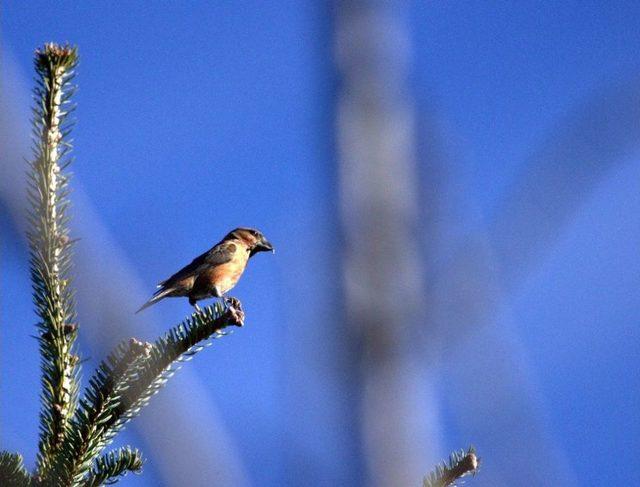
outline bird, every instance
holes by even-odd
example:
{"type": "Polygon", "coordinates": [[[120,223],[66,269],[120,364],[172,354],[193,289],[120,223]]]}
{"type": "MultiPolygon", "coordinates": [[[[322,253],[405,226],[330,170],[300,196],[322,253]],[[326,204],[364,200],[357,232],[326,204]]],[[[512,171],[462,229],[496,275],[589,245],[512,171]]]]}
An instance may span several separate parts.
{"type": "Polygon", "coordinates": [[[197,301],[209,298],[215,297],[224,299],[224,295],[235,286],[243,273],[249,259],[258,253],[268,251],[275,252],[273,245],[269,242],[259,230],[245,227],[238,227],[229,233],[218,243],[167,279],[158,284],[158,289],[149,300],[137,310],[136,314],[163,299],[169,297],[188,297],[190,305],[199,310],[197,301]]]}

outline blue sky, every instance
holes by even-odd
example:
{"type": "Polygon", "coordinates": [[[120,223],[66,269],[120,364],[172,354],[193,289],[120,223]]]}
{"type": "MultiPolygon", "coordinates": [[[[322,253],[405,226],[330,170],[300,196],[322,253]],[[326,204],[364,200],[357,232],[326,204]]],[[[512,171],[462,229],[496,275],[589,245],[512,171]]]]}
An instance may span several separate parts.
{"type": "MultiPolygon", "coordinates": [[[[117,252],[136,276],[135,292],[152,293],[155,283],[212,245],[233,226],[258,226],[277,247],[276,255],[258,255],[235,292],[250,311],[250,325],[209,349],[188,366],[214,401],[250,484],[295,485],[302,476],[356,486],[367,478],[355,427],[343,415],[341,389],[319,367],[334,353],[333,345],[312,343],[320,327],[330,327],[329,335],[338,336],[340,222],[336,190],[335,101],[341,84],[333,60],[333,7],[321,2],[157,2],[131,2],[123,9],[101,4],[6,0],[1,8],[2,63],[10,68],[15,147],[27,149],[32,50],[47,40],[69,41],[80,46],[74,180],[93,212],[79,212],[79,231],[99,225],[86,216],[95,215],[108,238],[108,252],[117,252]]],[[[637,416],[638,315],[639,162],[637,100],[640,4],[631,2],[411,2],[394,4],[410,37],[410,94],[416,107],[422,188],[435,192],[453,209],[441,217],[447,238],[477,236],[488,246],[499,304],[475,332],[475,339],[451,348],[438,366],[442,455],[473,442],[485,454],[485,468],[469,485],[536,485],[558,472],[574,486],[640,482],[635,456],[640,432],[637,416]],[[502,345],[520,380],[512,391],[528,407],[521,418],[502,418],[497,427],[475,423],[463,404],[475,397],[461,369],[478,359],[478,370],[498,371],[502,345]],[[509,451],[527,448],[527,421],[541,428],[543,444],[560,465],[556,471],[537,466],[540,477],[522,479],[508,468],[509,451]],[[435,187],[430,142],[437,138],[445,155],[446,187],[435,187]],[[540,208],[553,224],[547,229],[540,221],[540,208]],[[540,240],[528,240],[529,228],[540,240]]],[[[0,447],[22,450],[30,463],[35,455],[38,373],[32,329],[17,324],[32,323],[25,254],[15,222],[2,211],[2,270],[0,447]]],[[[186,315],[187,303],[175,300],[160,304],[139,328],[147,338],[186,315]]],[[[155,485],[165,479],[150,457],[144,476],[124,479],[123,485],[155,485]]],[[[126,440],[145,449],[144,438],[133,427],[126,440]]],[[[101,353],[83,342],[93,361],[101,353]]],[[[442,245],[443,263],[451,249],[442,245]]]]}

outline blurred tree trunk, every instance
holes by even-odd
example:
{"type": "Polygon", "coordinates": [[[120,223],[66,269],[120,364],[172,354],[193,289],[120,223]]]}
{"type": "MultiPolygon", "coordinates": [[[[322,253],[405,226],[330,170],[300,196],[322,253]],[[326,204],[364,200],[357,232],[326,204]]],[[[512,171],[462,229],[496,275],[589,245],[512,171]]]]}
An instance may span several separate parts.
{"type": "Polygon", "coordinates": [[[427,371],[425,357],[414,344],[419,325],[424,327],[424,255],[419,236],[419,179],[416,156],[414,101],[409,85],[411,57],[404,7],[372,2],[343,1],[338,3],[335,22],[336,54],[340,78],[337,112],[340,206],[344,240],[343,271],[346,313],[352,340],[353,365],[361,391],[359,425],[367,469],[367,483],[374,485],[416,485],[436,458],[439,423],[434,381],[427,371]]]}

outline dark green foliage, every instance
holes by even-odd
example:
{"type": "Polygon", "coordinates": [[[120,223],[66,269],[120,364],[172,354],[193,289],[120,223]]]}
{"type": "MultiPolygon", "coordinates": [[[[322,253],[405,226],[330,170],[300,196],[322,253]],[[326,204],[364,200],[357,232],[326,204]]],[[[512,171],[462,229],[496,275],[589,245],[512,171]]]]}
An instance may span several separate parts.
{"type": "Polygon", "coordinates": [[[138,415],[141,409],[175,372],[181,362],[186,362],[207,345],[202,343],[212,337],[216,338],[225,335],[222,330],[228,326],[242,326],[243,315],[239,308],[225,308],[220,302],[197,312],[161,337],[152,345],[148,346],[143,359],[136,362],[130,367],[124,380],[125,389],[120,402],[116,409],[111,421],[107,423],[107,441],[115,434],[131,419],[138,415]]]}
{"type": "Polygon", "coordinates": [[[0,452],[0,485],[5,486],[20,487],[29,485],[30,479],[29,475],[23,464],[23,459],[21,455],[4,451],[0,452]]]}
{"type": "Polygon", "coordinates": [[[108,453],[108,454],[97,459],[87,479],[82,485],[84,487],[97,487],[101,485],[116,483],[119,478],[129,472],[140,473],[142,468],[143,463],[142,456],[139,450],[125,447],[108,453]]]}
{"type": "Polygon", "coordinates": [[[475,474],[478,468],[480,461],[475,452],[474,448],[470,447],[468,451],[461,450],[452,452],[450,456],[448,465],[444,462],[436,466],[435,470],[430,473],[424,478],[423,487],[444,487],[453,485],[455,481],[468,474],[475,474]]]}
{"type": "Polygon", "coordinates": [[[80,401],[69,431],[49,476],[49,480],[64,485],[82,485],[95,459],[129,420],[136,416],[175,371],[180,363],[190,359],[193,355],[205,347],[209,339],[224,335],[223,329],[228,326],[241,325],[243,313],[236,308],[225,308],[218,302],[196,313],[158,339],[154,344],[144,343],[134,339],[122,344],[100,365],[90,381],[84,396],[80,401]]]}

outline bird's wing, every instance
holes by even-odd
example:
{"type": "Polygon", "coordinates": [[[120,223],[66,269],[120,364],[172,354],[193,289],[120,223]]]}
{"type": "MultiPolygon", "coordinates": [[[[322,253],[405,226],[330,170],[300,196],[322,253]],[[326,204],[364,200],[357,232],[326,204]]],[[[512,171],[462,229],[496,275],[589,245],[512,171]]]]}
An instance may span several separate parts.
{"type": "Polygon", "coordinates": [[[232,242],[221,242],[208,251],[194,259],[191,263],[184,267],[167,279],[159,283],[158,287],[163,288],[169,288],[174,284],[184,279],[198,274],[203,270],[207,268],[216,266],[230,261],[237,250],[237,245],[232,242]]]}

